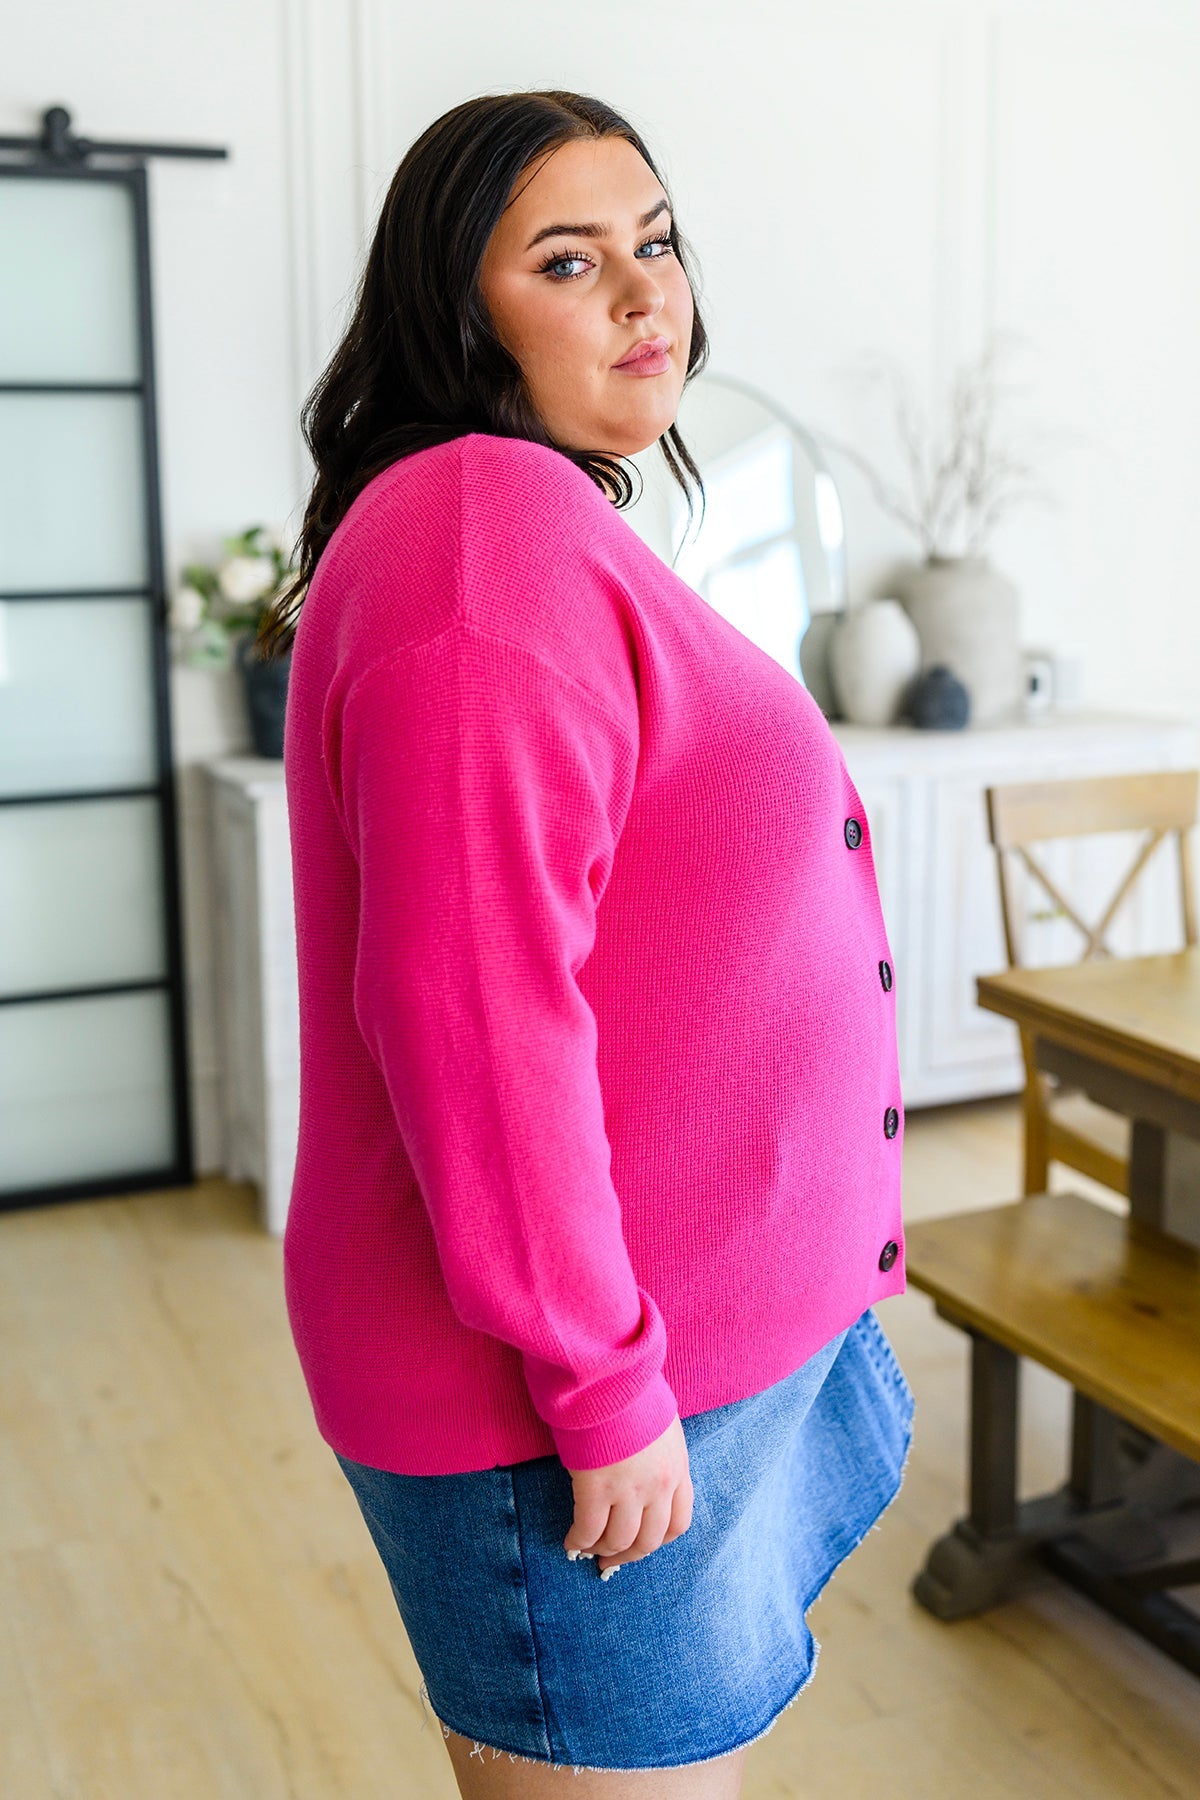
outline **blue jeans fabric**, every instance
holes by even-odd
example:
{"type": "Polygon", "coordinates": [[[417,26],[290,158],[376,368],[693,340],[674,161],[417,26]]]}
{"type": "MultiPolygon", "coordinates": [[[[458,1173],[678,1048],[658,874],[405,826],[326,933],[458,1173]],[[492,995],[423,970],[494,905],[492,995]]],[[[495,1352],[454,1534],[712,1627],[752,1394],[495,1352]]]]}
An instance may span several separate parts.
{"type": "Polygon", "coordinates": [[[603,1581],[594,1560],[569,1561],[562,1545],[574,1515],[571,1478],[556,1455],[464,1474],[412,1476],[374,1469],[337,1455],[389,1577],[432,1707],[444,1726],[490,1748],[533,1760],[593,1769],[672,1767],[715,1759],[762,1736],[812,1679],[818,1648],[804,1617],[837,1566],[858,1545],[899,1490],[911,1438],[914,1396],[871,1308],[792,1374],[760,1393],[682,1419],[694,1492],[693,1523],[683,1535],[603,1581]]]}

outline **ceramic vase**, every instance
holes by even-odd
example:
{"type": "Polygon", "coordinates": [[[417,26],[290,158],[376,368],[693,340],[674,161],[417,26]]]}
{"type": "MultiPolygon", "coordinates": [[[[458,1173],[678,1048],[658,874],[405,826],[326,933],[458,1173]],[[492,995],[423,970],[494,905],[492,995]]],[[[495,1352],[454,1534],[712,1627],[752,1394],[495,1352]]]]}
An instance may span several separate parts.
{"type": "Polygon", "coordinates": [[[986,725],[1019,717],[1023,712],[1024,680],[1020,641],[1019,598],[1016,586],[984,557],[934,557],[914,566],[896,580],[897,592],[920,637],[922,671],[937,665],[946,665],[968,690],[971,725],[986,725]]]}
{"type": "Polygon", "coordinates": [[[837,717],[838,707],[832,684],[829,662],[829,646],[833,632],[842,615],[838,612],[829,611],[814,614],[800,642],[799,657],[804,684],[828,720],[837,717]]]}
{"type": "Polygon", "coordinates": [[[842,716],[851,723],[867,726],[886,726],[895,723],[905,708],[912,682],[920,667],[921,649],[918,631],[897,598],[887,597],[864,600],[840,616],[829,643],[829,662],[833,688],[842,716]]]}

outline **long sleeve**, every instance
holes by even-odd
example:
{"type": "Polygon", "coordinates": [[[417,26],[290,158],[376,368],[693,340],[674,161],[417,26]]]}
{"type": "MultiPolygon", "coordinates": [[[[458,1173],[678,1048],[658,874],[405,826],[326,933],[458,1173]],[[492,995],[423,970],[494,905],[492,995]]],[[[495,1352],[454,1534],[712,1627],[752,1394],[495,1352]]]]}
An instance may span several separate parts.
{"type": "Polygon", "coordinates": [[[567,1468],[597,1467],[632,1454],[659,1436],[676,1414],[676,1399],[663,1374],[667,1334],[655,1301],[635,1280],[625,1243],[598,1074],[596,1019],[575,978],[593,946],[597,911],[630,797],[638,755],[638,727],[536,652],[458,618],[424,642],[408,646],[360,676],[326,722],[326,764],[361,886],[353,997],[357,1024],[382,1075],[428,1213],[451,1305],[461,1322],[518,1349],[531,1399],[567,1468]]]}

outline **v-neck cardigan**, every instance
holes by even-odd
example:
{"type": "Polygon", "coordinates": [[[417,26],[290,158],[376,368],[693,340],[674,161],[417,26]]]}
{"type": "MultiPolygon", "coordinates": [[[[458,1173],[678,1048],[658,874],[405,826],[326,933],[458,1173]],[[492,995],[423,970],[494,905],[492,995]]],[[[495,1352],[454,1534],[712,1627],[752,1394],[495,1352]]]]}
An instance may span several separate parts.
{"type": "Polygon", "coordinates": [[[299,1142],[283,1248],[287,1312],[320,1434],[342,1456],[399,1473],[457,1473],[556,1453],[571,1470],[611,1464],[650,1444],[674,1419],[759,1392],[796,1369],[874,1302],[904,1290],[896,982],[877,886],[869,818],[832,730],[805,685],[685,585],[570,458],[527,440],[474,432],[392,463],[357,496],[322,555],[299,616],[289,676],[284,747],[299,975],[299,1142]]]}

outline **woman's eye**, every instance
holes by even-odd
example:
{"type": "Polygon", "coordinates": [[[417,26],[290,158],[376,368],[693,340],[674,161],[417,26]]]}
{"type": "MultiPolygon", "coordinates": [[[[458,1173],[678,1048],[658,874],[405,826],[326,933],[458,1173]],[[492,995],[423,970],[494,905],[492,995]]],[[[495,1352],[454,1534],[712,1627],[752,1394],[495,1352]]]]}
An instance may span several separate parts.
{"type": "MultiPolygon", "coordinates": [[[[551,273],[563,265],[584,262],[588,259],[578,256],[572,256],[564,255],[553,259],[543,266],[543,272],[551,273]]],[[[554,279],[570,279],[575,277],[559,275],[554,279]]]]}

